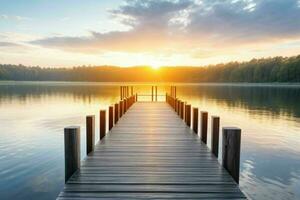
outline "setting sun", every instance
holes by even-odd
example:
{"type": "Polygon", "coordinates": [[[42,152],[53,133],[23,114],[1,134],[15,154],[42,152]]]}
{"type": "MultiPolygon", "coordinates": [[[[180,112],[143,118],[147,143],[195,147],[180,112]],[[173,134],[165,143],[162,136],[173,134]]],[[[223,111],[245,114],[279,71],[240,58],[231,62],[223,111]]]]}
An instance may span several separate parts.
{"type": "Polygon", "coordinates": [[[160,65],[152,65],[152,67],[151,65],[152,69],[158,70],[160,67],[160,65]]]}

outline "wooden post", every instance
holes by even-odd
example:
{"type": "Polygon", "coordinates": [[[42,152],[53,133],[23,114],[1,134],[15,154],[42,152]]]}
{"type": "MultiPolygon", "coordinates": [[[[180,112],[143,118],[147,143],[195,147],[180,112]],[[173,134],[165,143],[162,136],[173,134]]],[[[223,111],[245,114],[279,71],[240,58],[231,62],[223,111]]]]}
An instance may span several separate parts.
{"type": "Polygon", "coordinates": [[[114,121],[113,117],[114,119],[114,112],[113,111],[114,107],[112,106],[110,106],[109,109],[109,130],[111,130],[113,126],[114,121]]]}
{"type": "Polygon", "coordinates": [[[120,100],[122,100],[122,86],[120,86],[120,100]]]}
{"type": "Polygon", "coordinates": [[[86,151],[87,155],[94,150],[95,138],[95,116],[93,115],[88,115],[90,116],[86,116],[86,151]]]}
{"type": "Polygon", "coordinates": [[[187,125],[187,105],[188,107],[187,102],[185,102],[184,109],[184,121],[187,125]]]}
{"type": "Polygon", "coordinates": [[[125,97],[125,86],[122,86],[123,91],[121,92],[123,93],[122,98],[123,96],[122,101],[125,97]]]}
{"type": "Polygon", "coordinates": [[[64,130],[64,141],[65,161],[65,182],[67,182],[72,175],[80,168],[80,127],[76,126],[72,126],[70,127],[66,127],[64,130]]]}
{"type": "Polygon", "coordinates": [[[138,102],[138,94],[136,92],[135,98],[135,102],[138,102]]]}
{"type": "Polygon", "coordinates": [[[126,108],[127,112],[129,108],[130,108],[131,104],[131,97],[128,97],[127,102],[127,110],[126,108]]]}
{"type": "Polygon", "coordinates": [[[126,86],[123,86],[123,98],[122,101],[126,96],[126,86]]]}
{"type": "Polygon", "coordinates": [[[159,100],[157,98],[157,86],[155,86],[155,101],[159,100]]]}
{"type": "Polygon", "coordinates": [[[223,135],[222,156],[222,164],[225,169],[226,169],[236,182],[239,183],[240,160],[240,156],[241,136],[241,129],[233,127],[226,127],[222,129],[223,135]]]}
{"type": "Polygon", "coordinates": [[[169,99],[171,107],[175,110],[175,99],[173,97],[169,96],[169,99]]]}
{"type": "Polygon", "coordinates": [[[152,102],[154,98],[153,99],[154,91],[154,87],[152,85],[152,94],[151,92],[152,102]]]}
{"type": "Polygon", "coordinates": [[[180,117],[180,113],[181,107],[180,109],[181,103],[181,101],[179,100],[177,100],[177,113],[180,117]]]}
{"type": "Polygon", "coordinates": [[[131,86],[131,96],[133,96],[134,95],[133,90],[133,86],[131,86]]]}
{"type": "Polygon", "coordinates": [[[123,110],[124,108],[123,113],[126,113],[127,109],[127,102],[128,104],[127,100],[128,101],[126,97],[123,102],[123,110]]]}
{"type": "Polygon", "coordinates": [[[117,102],[114,107],[114,113],[115,119],[114,117],[115,123],[116,124],[118,122],[119,118],[119,105],[117,102]]]}
{"type": "Polygon", "coordinates": [[[123,99],[126,98],[127,95],[126,92],[127,94],[126,90],[126,86],[124,86],[124,92],[123,99]]]}
{"type": "Polygon", "coordinates": [[[126,96],[126,86],[123,86],[123,98],[122,101],[126,96]]]}
{"type": "Polygon", "coordinates": [[[176,91],[176,86],[174,86],[174,98],[178,97],[177,96],[176,91]]]}
{"type": "Polygon", "coordinates": [[[121,118],[123,114],[123,101],[120,101],[119,104],[119,118],[121,118]]]}
{"type": "Polygon", "coordinates": [[[185,114],[186,112],[185,120],[188,127],[192,126],[191,125],[191,105],[186,105],[186,107],[185,111],[186,109],[185,114]]]}
{"type": "Polygon", "coordinates": [[[198,134],[198,112],[199,114],[198,108],[193,108],[193,130],[195,134],[198,134]]]}
{"type": "Polygon", "coordinates": [[[184,104],[185,104],[182,100],[181,105],[180,116],[183,120],[184,118],[184,104]]]}
{"type": "Polygon", "coordinates": [[[206,145],[207,143],[207,129],[208,117],[208,113],[204,111],[201,111],[201,139],[206,145]]]}
{"type": "Polygon", "coordinates": [[[100,113],[100,130],[99,128],[100,132],[100,140],[104,138],[102,137],[105,137],[106,131],[106,112],[105,110],[101,110],[100,113]]]}
{"type": "Polygon", "coordinates": [[[217,116],[212,116],[211,119],[211,143],[212,153],[217,157],[218,157],[219,143],[219,130],[220,118],[217,116]]]}

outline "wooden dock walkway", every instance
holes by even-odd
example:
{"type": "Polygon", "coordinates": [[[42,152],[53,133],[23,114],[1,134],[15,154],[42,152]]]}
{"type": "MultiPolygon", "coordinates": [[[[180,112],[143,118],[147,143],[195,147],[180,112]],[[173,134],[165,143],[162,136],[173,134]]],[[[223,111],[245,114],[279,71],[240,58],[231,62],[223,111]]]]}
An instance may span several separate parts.
{"type": "Polygon", "coordinates": [[[166,102],[138,102],[133,105],[112,129],[95,147],[94,151],[89,154],[81,163],[81,168],[69,179],[64,188],[57,198],[58,200],[75,199],[183,199],[244,199],[246,198],[227,171],[218,163],[217,159],[200,139],[182,120],[166,102]]]}

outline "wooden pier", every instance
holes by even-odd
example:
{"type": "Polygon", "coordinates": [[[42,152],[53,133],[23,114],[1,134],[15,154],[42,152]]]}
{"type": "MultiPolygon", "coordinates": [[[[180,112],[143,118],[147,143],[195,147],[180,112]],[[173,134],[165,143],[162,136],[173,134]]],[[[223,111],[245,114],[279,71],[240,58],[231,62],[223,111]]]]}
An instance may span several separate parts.
{"type": "MultiPolygon", "coordinates": [[[[173,110],[178,105],[175,105],[175,98],[166,95],[167,102],[136,102],[136,96],[132,96],[127,100],[128,108],[122,109],[127,111],[95,147],[88,149],[93,149],[81,163],[80,167],[70,178],[66,177],[66,183],[64,188],[57,198],[58,200],[83,199],[244,199],[246,198],[239,188],[237,182],[224,167],[219,164],[217,159],[190,126],[192,126],[190,116],[185,120],[173,110]]],[[[191,114],[191,108],[187,107],[187,112],[191,114]]],[[[94,128],[89,128],[90,132],[94,128]]],[[[110,111],[112,114],[116,112],[110,111]]]]}

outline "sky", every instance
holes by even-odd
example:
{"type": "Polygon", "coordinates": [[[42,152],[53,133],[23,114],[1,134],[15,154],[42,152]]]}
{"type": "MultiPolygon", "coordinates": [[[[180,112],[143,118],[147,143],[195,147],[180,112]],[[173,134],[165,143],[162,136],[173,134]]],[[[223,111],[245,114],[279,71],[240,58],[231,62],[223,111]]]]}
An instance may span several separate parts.
{"type": "Polygon", "coordinates": [[[18,64],[47,67],[69,67],[83,65],[110,65],[125,66],[150,65],[155,67],[162,66],[198,66],[235,61],[246,61],[256,58],[280,56],[292,56],[300,54],[300,0],[84,0],[0,0],[0,64],[18,64]]]}

